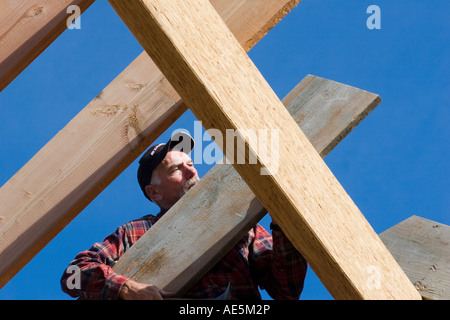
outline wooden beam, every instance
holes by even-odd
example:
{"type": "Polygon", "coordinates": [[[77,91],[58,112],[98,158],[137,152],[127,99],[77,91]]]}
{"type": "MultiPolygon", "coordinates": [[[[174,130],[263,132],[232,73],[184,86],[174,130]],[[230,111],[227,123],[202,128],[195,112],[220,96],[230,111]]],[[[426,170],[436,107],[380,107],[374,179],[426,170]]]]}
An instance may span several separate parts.
{"type": "MultiPolygon", "coordinates": [[[[135,0],[131,1],[109,0],[112,5],[147,52],[152,58],[192,111],[207,129],[214,128],[219,130],[225,135],[228,128],[238,133],[238,139],[244,142],[249,153],[244,164],[234,161],[233,165],[264,206],[279,223],[293,244],[301,251],[325,286],[336,299],[421,299],[419,294],[356,206],[333,175],[300,129],[214,9],[207,0],[188,2],[181,0],[166,1],[158,0],[135,0]],[[257,139],[250,139],[241,133],[246,129],[269,130],[271,135],[279,135],[279,144],[272,147],[271,154],[263,152],[268,146],[259,149],[257,139]],[[374,268],[379,271],[382,278],[376,287],[367,284],[368,271],[374,268]],[[248,159],[257,158],[257,164],[250,164],[248,159]]],[[[225,139],[223,148],[227,149],[228,143],[225,139]]]]}
{"type": "Polygon", "coordinates": [[[416,216],[412,216],[380,234],[381,239],[393,255],[396,260],[424,299],[437,300],[450,300],[450,226],[416,216]]]}
{"type": "MultiPolygon", "coordinates": [[[[121,257],[114,267],[115,271],[140,282],[154,284],[166,290],[181,295],[223,257],[248,230],[260,220],[267,212],[231,164],[216,164],[201,180],[196,187],[183,197],[132,247],[121,257]]],[[[301,127],[316,149],[323,157],[330,151],[361,121],[382,101],[378,95],[319,77],[308,75],[283,99],[283,103],[296,122],[301,127]]]]}
{"type": "MultiPolygon", "coordinates": [[[[0,242],[0,289],[6,283],[130,164],[187,109],[178,95],[145,52],[135,60],[50,141],[0,189],[0,234],[2,238],[0,242]]],[[[242,40],[243,45],[253,43],[259,39],[285,15],[299,0],[258,1],[214,0],[214,4],[227,10],[222,17],[242,40]],[[230,7],[226,7],[223,3],[229,3],[230,7]],[[232,18],[238,13],[238,19],[232,18]]]]}
{"type": "Polygon", "coordinates": [[[6,0],[0,2],[0,92],[11,82],[39,55],[67,28],[67,19],[72,13],[67,14],[67,8],[71,5],[77,5],[83,13],[95,0],[6,0]]]}

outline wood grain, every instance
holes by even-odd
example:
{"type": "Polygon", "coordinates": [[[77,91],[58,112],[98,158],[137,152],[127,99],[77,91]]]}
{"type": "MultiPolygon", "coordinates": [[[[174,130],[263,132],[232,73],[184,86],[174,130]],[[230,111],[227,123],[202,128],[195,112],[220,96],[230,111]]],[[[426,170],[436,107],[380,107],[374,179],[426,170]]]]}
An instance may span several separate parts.
{"type": "Polygon", "coordinates": [[[215,128],[225,134],[228,128],[237,131],[252,128],[279,132],[278,160],[282,165],[274,167],[274,159],[257,148],[257,142],[244,136],[239,137],[245,144],[246,149],[258,159],[258,164],[233,164],[236,170],[265,207],[275,218],[291,241],[303,254],[324,285],[336,299],[421,299],[417,291],[351,199],[325,164],[261,74],[243,50],[233,35],[207,0],[188,2],[180,0],[167,1],[157,0],[137,0],[131,1],[109,0],[112,5],[144,48],[206,129],[215,128]],[[368,284],[368,271],[375,267],[383,277],[375,287],[368,284]]]}
{"type": "MultiPolygon", "coordinates": [[[[204,176],[200,182],[173,207],[119,259],[114,268],[117,273],[125,275],[139,282],[154,284],[168,291],[181,295],[224,256],[244,234],[262,218],[267,212],[231,164],[217,164],[204,176]]],[[[318,152],[324,156],[325,150],[329,151],[353,129],[381,101],[378,95],[316,76],[308,75],[283,99],[283,103],[296,122],[312,142],[318,152]]]]}
{"type": "MultiPolygon", "coordinates": [[[[115,79],[52,139],[0,189],[0,236],[0,288],[4,285],[129,165],[186,110],[186,106],[146,53],[143,52],[115,79]]],[[[228,9],[223,18],[242,40],[243,45],[261,38],[288,10],[297,4],[300,0],[262,1],[256,0],[242,1],[214,0],[214,4],[228,9]],[[240,19],[233,19],[234,14],[238,14],[240,19]],[[252,14],[246,18],[246,11],[252,14]],[[240,32],[246,32],[246,39],[240,32]]]]}
{"type": "Polygon", "coordinates": [[[69,5],[77,5],[83,13],[95,0],[4,0],[0,2],[0,92],[11,82],[67,28],[66,20],[71,15],[66,13],[69,5]]]}
{"type": "Polygon", "coordinates": [[[450,226],[416,216],[412,216],[380,234],[381,239],[393,255],[396,260],[424,299],[435,300],[450,300],[450,226]]]}

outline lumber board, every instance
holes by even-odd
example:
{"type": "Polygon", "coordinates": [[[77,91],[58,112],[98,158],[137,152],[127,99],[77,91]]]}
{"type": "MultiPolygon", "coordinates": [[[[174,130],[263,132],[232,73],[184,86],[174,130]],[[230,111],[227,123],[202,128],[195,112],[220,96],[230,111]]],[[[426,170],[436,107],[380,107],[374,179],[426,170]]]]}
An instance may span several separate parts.
{"type": "MultiPolygon", "coordinates": [[[[342,187],[255,66],[215,10],[207,0],[189,2],[178,0],[169,1],[155,0],[135,0],[131,1],[109,0],[113,7],[198,119],[202,121],[206,129],[215,128],[225,135],[228,128],[238,133],[238,138],[247,146],[246,163],[233,162],[234,167],[260,201],[280,225],[293,244],[300,250],[332,296],[338,299],[420,299],[420,295],[349,196],[342,187]],[[258,149],[258,141],[241,134],[247,129],[270,130],[271,134],[280,134],[276,153],[280,166],[274,166],[276,160],[266,153],[258,149]],[[383,276],[376,286],[368,285],[368,271],[374,268],[383,276]],[[258,160],[255,165],[248,162],[252,157],[258,160]]],[[[223,151],[227,149],[228,141],[224,140],[223,151]]]]}
{"type": "MultiPolygon", "coordinates": [[[[143,52],[119,75],[9,180],[0,189],[0,261],[0,289],[6,283],[128,166],[187,109],[184,103],[147,54],[143,52]]],[[[301,0],[253,1],[241,1],[215,0],[211,3],[228,10],[222,17],[241,40],[243,45],[253,44],[260,39],[291,9],[301,0]],[[233,19],[235,14],[239,14],[240,19],[233,19]],[[248,36],[241,36],[244,31],[248,36]]]]}
{"type": "Polygon", "coordinates": [[[67,13],[67,8],[71,5],[77,5],[83,13],[95,0],[5,0],[0,2],[0,92],[11,82],[37,57],[67,28],[67,18],[71,15],[67,13]]]}
{"type": "MultiPolygon", "coordinates": [[[[256,197],[231,164],[216,164],[189,193],[184,196],[147,232],[123,255],[113,267],[116,272],[127,276],[139,282],[153,284],[180,296],[222,258],[248,230],[258,222],[267,212],[256,197]]],[[[283,100],[284,105],[323,158],[330,151],[360,122],[382,101],[378,95],[333,81],[308,74],[283,100]]]]}
{"type": "Polygon", "coordinates": [[[416,288],[425,300],[450,300],[450,226],[446,225],[417,216],[412,216],[380,234],[380,237],[416,288]]]}

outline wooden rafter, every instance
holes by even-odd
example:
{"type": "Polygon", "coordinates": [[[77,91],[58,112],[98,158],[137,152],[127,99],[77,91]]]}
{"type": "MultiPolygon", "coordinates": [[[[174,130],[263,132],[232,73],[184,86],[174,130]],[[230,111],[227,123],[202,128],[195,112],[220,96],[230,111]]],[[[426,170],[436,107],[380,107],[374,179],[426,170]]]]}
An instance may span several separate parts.
{"type": "MultiPolygon", "coordinates": [[[[130,164],[187,109],[178,95],[145,52],[134,61],[86,107],[52,139],[22,168],[0,189],[0,208],[1,212],[0,231],[2,238],[0,245],[0,289],[6,283],[130,164]],[[60,150],[56,154],[53,150],[60,150]]],[[[219,9],[224,11],[223,18],[229,25],[244,46],[248,49],[260,39],[286,14],[297,4],[300,0],[283,0],[271,1],[215,0],[211,2],[219,9]]]]}
{"type": "Polygon", "coordinates": [[[75,5],[79,7],[81,12],[84,12],[95,0],[12,0],[0,1],[0,91],[4,89],[18,75],[38,56],[67,28],[67,8],[71,5],[75,5]]]}
{"type": "Polygon", "coordinates": [[[111,4],[196,116],[208,128],[217,128],[224,134],[228,128],[237,131],[251,128],[279,130],[279,168],[274,169],[270,158],[260,152],[254,140],[241,137],[250,153],[258,159],[258,165],[233,163],[235,168],[264,206],[279,223],[290,240],[304,255],[329,292],[337,299],[421,299],[419,294],[359,210],[333,175],[262,76],[245,53],[233,35],[207,0],[188,2],[180,0],[166,1],[135,0],[131,1],[110,0],[111,4]],[[376,268],[382,277],[376,288],[367,284],[369,268],[376,268]]]}
{"type": "Polygon", "coordinates": [[[424,299],[435,300],[450,300],[450,226],[416,216],[412,216],[380,234],[380,237],[392,254],[424,299]]]}

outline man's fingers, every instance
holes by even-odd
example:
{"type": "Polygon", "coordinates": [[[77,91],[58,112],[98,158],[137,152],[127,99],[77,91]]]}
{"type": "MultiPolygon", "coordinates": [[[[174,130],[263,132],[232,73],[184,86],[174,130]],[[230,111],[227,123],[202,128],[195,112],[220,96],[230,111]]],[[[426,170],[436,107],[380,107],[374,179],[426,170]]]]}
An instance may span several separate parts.
{"type": "Polygon", "coordinates": [[[175,293],[171,292],[167,292],[167,291],[161,289],[160,292],[161,296],[164,298],[170,298],[175,296],[175,293]]]}

